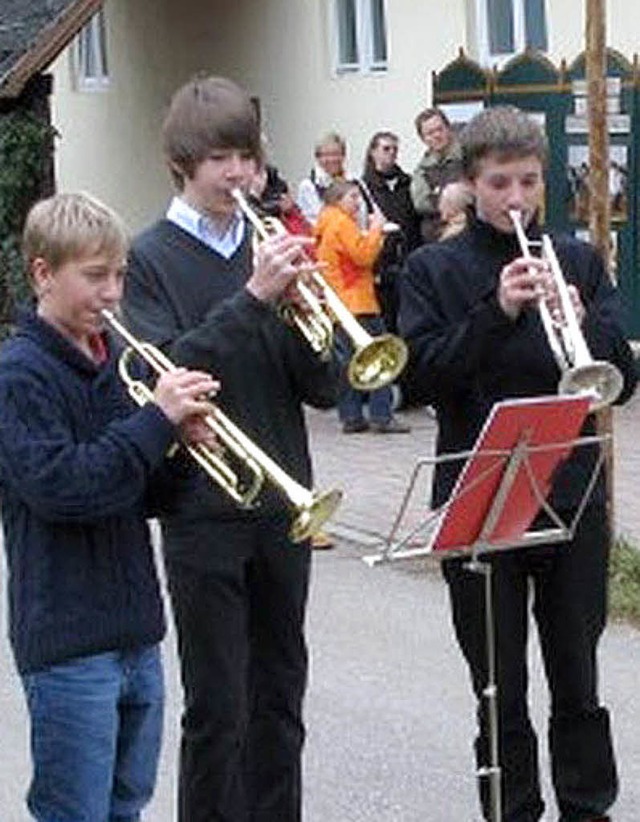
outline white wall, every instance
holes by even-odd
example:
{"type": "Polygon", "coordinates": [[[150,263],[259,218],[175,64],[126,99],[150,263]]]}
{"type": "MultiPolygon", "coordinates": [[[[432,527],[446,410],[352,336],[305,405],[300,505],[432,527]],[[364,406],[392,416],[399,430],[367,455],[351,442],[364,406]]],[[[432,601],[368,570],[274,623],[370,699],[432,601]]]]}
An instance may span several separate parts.
{"type": "MultiPolygon", "coordinates": [[[[585,17],[587,0],[547,0],[547,12],[550,16],[551,39],[550,44],[551,56],[557,64],[563,56],[570,61],[585,48],[585,17]]],[[[631,62],[640,45],[640,4],[635,0],[608,0],[604,3],[606,10],[607,44],[619,51],[631,62]]]]}
{"type": "Polygon", "coordinates": [[[463,4],[458,0],[449,4],[446,14],[439,16],[437,25],[433,25],[433,10],[437,3],[414,0],[387,0],[389,70],[383,74],[354,74],[334,76],[330,65],[328,0],[237,0],[233,17],[228,18],[224,36],[218,40],[221,49],[216,54],[221,64],[261,98],[265,124],[273,149],[274,160],[288,178],[294,181],[306,174],[311,165],[314,142],[327,130],[337,130],[345,136],[349,145],[350,167],[359,171],[368,139],[378,129],[391,129],[401,136],[401,162],[410,168],[417,161],[421,148],[413,129],[415,113],[430,102],[430,71],[455,57],[465,26],[463,4]]]}
{"type": "Polygon", "coordinates": [[[61,134],[57,149],[57,180],[60,189],[85,189],[100,197],[119,211],[134,231],[149,222],[163,207],[172,190],[161,154],[159,128],[165,107],[174,88],[191,74],[189,46],[190,31],[186,26],[190,0],[106,0],[110,79],[109,87],[102,91],[82,91],[73,89],[69,49],[60,56],[53,66],[55,88],[52,109],[54,124],[61,134]]]}
{"type": "Polygon", "coordinates": [[[413,119],[418,110],[429,102],[431,69],[454,57],[464,22],[462,6],[457,2],[435,27],[426,8],[431,4],[409,0],[388,0],[390,70],[383,75],[333,77],[329,61],[327,0],[167,0],[105,0],[109,32],[111,84],[105,92],[76,92],[70,85],[69,55],[66,51],[55,64],[54,122],[63,136],[58,145],[57,173],[60,188],[86,188],[119,209],[134,229],[151,219],[163,205],[169,192],[160,154],[158,128],[170,92],[197,70],[230,75],[261,99],[265,125],[271,139],[273,159],[293,183],[311,167],[313,144],[324,131],[337,128],[349,141],[351,166],[359,171],[366,143],[373,132],[381,128],[394,130],[402,137],[401,161],[411,168],[421,151],[413,130],[413,119]]]}
{"type": "MultiPolygon", "coordinates": [[[[171,190],[160,152],[158,133],[164,108],[172,91],[197,71],[227,74],[261,99],[265,125],[271,141],[273,160],[293,184],[309,170],[315,139],[328,130],[339,130],[348,140],[351,169],[360,170],[365,147],[374,130],[389,129],[401,135],[400,163],[410,171],[423,150],[412,128],[416,112],[430,103],[431,71],[443,69],[463,45],[471,54],[475,37],[471,10],[477,0],[387,0],[389,70],[383,74],[334,76],[330,65],[328,0],[104,0],[109,28],[111,86],[105,93],[76,92],[71,88],[68,52],[55,63],[54,121],[62,135],[58,148],[57,167],[60,188],[88,188],[121,211],[134,230],[153,218],[163,207],[171,190]]],[[[584,0],[549,0],[550,57],[557,66],[563,56],[571,62],[584,46],[584,0]]],[[[610,42],[631,60],[636,32],[640,32],[640,5],[634,0],[609,0],[610,42]]]]}

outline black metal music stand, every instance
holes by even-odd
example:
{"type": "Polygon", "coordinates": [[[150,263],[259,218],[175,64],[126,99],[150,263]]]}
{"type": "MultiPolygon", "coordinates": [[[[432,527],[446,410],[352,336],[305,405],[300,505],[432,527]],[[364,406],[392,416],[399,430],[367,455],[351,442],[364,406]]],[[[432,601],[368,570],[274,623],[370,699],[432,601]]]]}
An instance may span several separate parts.
{"type": "Polygon", "coordinates": [[[478,768],[477,777],[489,779],[491,822],[502,822],[501,771],[499,759],[498,696],[496,669],[496,652],[491,563],[482,561],[482,556],[504,550],[565,541],[572,539],[604,461],[602,448],[571,523],[565,523],[547,500],[555,471],[576,447],[602,443],[607,437],[580,437],[580,431],[589,410],[589,396],[560,397],[554,396],[500,402],[494,406],[473,450],[462,455],[446,455],[446,460],[466,458],[466,462],[448,502],[436,514],[440,520],[427,548],[405,549],[403,543],[390,544],[381,554],[364,558],[368,564],[432,554],[446,560],[453,555],[468,555],[467,570],[484,576],[484,607],[486,642],[487,682],[483,694],[486,701],[489,733],[489,762],[478,768]],[[554,524],[551,528],[527,530],[541,509],[554,524]]]}

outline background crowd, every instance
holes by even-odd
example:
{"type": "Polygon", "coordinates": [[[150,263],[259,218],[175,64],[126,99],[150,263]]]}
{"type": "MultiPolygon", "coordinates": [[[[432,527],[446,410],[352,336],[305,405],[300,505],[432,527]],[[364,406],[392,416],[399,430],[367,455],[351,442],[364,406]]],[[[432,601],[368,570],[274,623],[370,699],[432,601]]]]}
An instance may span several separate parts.
{"type": "MultiPolygon", "coordinates": [[[[316,256],[323,267],[322,274],[364,328],[374,336],[389,332],[397,334],[400,274],[408,254],[424,243],[432,243],[451,236],[464,226],[471,195],[462,178],[461,154],[458,138],[445,113],[436,107],[420,111],[415,120],[416,131],[426,150],[411,175],[399,165],[399,137],[391,131],[378,131],[370,138],[359,174],[347,165],[347,142],[338,132],[330,131],[317,140],[311,172],[296,186],[295,198],[289,185],[267,160],[256,176],[252,202],[262,213],[280,219],[288,231],[317,238],[316,256]]],[[[408,386],[380,389],[367,394],[353,390],[344,378],[338,402],[338,413],[343,433],[405,433],[410,430],[393,415],[393,408],[410,402],[408,386]]],[[[344,367],[352,354],[349,340],[338,332],[338,352],[344,367]]]]}

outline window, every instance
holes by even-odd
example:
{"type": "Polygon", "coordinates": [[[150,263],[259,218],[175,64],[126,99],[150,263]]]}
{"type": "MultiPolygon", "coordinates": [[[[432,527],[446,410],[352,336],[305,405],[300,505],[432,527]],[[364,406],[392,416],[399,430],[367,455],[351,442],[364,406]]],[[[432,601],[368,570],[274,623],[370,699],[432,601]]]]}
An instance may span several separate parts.
{"type": "Polygon", "coordinates": [[[104,88],[108,86],[109,82],[106,29],[104,12],[101,8],[82,29],[73,42],[72,53],[73,70],[76,87],[85,90],[91,90],[104,88]]]}
{"type": "Polygon", "coordinates": [[[334,60],[335,70],[339,73],[362,71],[384,71],[387,67],[387,40],[385,0],[333,0],[332,5],[333,14],[332,29],[335,56],[334,60]]]}
{"type": "Polygon", "coordinates": [[[548,46],[545,0],[477,0],[479,38],[479,54],[480,62],[487,64],[503,63],[510,57],[528,47],[545,52],[548,46]]]}

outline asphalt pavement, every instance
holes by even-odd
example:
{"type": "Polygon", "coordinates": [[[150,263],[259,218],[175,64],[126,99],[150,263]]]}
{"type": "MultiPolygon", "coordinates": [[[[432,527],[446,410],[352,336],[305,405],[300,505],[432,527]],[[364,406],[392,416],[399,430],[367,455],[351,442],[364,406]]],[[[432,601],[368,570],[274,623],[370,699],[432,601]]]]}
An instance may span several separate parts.
{"type": "MultiPolygon", "coordinates": [[[[411,435],[341,434],[334,413],[311,411],[309,417],[317,487],[343,487],[346,497],[330,529],[338,541],[335,550],[315,551],[308,623],[311,664],[306,710],[308,734],[304,763],[305,822],[479,822],[470,742],[474,731],[474,709],[466,672],[453,638],[444,585],[434,563],[414,560],[369,568],[361,558],[380,549],[391,528],[416,460],[432,454],[436,423],[424,410],[402,413],[412,427],[411,435]]],[[[613,624],[606,629],[600,653],[602,699],[611,709],[621,782],[620,798],[615,808],[614,822],[637,822],[640,812],[640,738],[637,733],[640,698],[637,681],[640,670],[640,634],[628,626],[613,624]]],[[[29,776],[28,729],[22,696],[6,641],[6,600],[4,586],[0,596],[0,711],[2,734],[0,761],[0,822],[28,822],[23,799],[29,776]]],[[[615,412],[616,529],[640,543],[640,504],[635,487],[640,478],[640,449],[636,449],[640,399],[615,412]]],[[[175,801],[180,695],[173,633],[165,641],[168,702],[162,763],[156,794],[144,818],[156,822],[173,822],[175,801]]],[[[547,698],[535,640],[531,642],[531,693],[533,722],[539,731],[548,822],[557,818],[549,785],[545,749],[547,698]]],[[[426,467],[400,530],[416,527],[423,519],[430,469],[426,467]]]]}

